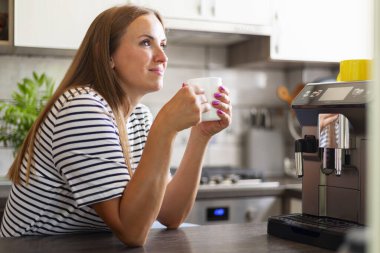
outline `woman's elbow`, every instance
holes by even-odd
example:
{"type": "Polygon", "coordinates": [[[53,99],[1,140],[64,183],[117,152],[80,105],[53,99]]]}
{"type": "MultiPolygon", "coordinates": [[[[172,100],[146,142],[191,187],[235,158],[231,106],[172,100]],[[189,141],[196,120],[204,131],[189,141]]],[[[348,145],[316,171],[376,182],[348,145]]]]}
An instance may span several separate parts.
{"type": "Polygon", "coordinates": [[[184,218],[180,218],[175,219],[159,220],[160,222],[161,223],[169,229],[175,229],[179,228],[180,225],[184,222],[184,218]]]}
{"type": "Polygon", "coordinates": [[[167,225],[167,228],[170,229],[178,229],[179,227],[182,223],[174,223],[176,224],[171,224],[167,225]]]}
{"type": "Polygon", "coordinates": [[[145,234],[136,235],[124,234],[119,234],[118,237],[120,241],[124,243],[127,247],[140,247],[144,246],[145,243],[147,238],[147,233],[145,234]]]}

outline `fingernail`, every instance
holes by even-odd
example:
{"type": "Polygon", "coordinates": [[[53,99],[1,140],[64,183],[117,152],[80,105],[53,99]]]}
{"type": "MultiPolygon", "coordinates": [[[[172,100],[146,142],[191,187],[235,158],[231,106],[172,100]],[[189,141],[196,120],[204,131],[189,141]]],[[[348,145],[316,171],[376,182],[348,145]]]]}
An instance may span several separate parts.
{"type": "Polygon", "coordinates": [[[223,111],[219,109],[218,108],[217,113],[222,115],[223,113],[223,111]]]}
{"type": "Polygon", "coordinates": [[[186,84],[184,83],[182,83],[182,88],[186,86],[186,84]]]}
{"type": "Polygon", "coordinates": [[[223,92],[225,91],[225,88],[223,86],[219,86],[219,90],[223,92]]]}
{"type": "Polygon", "coordinates": [[[220,98],[222,95],[220,93],[216,93],[214,94],[215,98],[220,98]]]}
{"type": "Polygon", "coordinates": [[[212,105],[219,105],[221,103],[218,101],[212,101],[212,105]]]}

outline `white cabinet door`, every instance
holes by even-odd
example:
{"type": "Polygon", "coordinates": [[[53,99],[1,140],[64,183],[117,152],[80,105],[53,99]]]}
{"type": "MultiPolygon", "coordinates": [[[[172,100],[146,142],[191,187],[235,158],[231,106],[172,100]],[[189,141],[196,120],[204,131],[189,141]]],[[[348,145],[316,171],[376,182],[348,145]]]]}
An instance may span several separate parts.
{"type": "Polygon", "coordinates": [[[273,0],[235,0],[231,2],[230,0],[185,0],[181,1],[167,0],[129,0],[129,3],[145,6],[158,10],[164,18],[166,27],[170,29],[225,33],[242,34],[270,35],[270,27],[273,16],[273,0]]]}
{"type": "Polygon", "coordinates": [[[154,9],[160,12],[160,14],[166,18],[194,19],[198,19],[205,18],[206,15],[204,5],[205,0],[187,0],[183,1],[173,0],[129,0],[130,3],[140,5],[154,9]]]}
{"type": "Polygon", "coordinates": [[[77,49],[79,46],[89,26],[95,17],[101,12],[109,7],[127,2],[123,0],[33,0],[15,0],[15,7],[14,42],[15,46],[45,48],[70,49],[77,49]]]}
{"type": "Polygon", "coordinates": [[[344,59],[363,58],[371,58],[373,50],[372,45],[373,38],[372,31],[372,0],[275,0],[275,19],[273,24],[271,42],[271,58],[281,60],[312,61],[338,62],[344,59]]]}
{"type": "Polygon", "coordinates": [[[271,25],[273,16],[273,0],[233,0],[235,1],[227,0],[212,0],[213,4],[211,7],[211,16],[216,20],[227,22],[242,24],[265,25],[271,25]]]}

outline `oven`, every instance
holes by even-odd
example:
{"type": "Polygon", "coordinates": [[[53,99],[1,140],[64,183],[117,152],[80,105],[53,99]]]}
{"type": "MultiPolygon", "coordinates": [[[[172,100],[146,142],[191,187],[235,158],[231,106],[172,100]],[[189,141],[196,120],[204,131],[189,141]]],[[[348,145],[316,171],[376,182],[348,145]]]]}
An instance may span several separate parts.
{"type": "Polygon", "coordinates": [[[197,199],[189,215],[186,220],[187,223],[200,224],[198,225],[215,224],[222,224],[254,222],[266,222],[269,216],[277,215],[281,214],[281,201],[280,197],[274,196],[266,196],[262,197],[246,197],[226,198],[204,199],[197,199]]]}
{"type": "Polygon", "coordinates": [[[202,225],[207,224],[211,224],[257,222],[265,222],[269,216],[281,214],[282,206],[281,194],[282,190],[278,182],[268,182],[263,180],[262,176],[253,170],[227,167],[204,167],[202,171],[201,180],[196,200],[194,205],[185,222],[202,225]]]}

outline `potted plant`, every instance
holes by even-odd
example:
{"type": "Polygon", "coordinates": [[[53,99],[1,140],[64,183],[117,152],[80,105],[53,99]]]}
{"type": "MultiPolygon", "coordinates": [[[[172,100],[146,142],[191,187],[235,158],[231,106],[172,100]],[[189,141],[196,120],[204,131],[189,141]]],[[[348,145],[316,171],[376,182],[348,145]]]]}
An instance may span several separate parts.
{"type": "Polygon", "coordinates": [[[47,101],[52,96],[54,89],[54,81],[44,73],[40,75],[34,72],[32,78],[23,78],[22,81],[17,84],[18,89],[12,93],[12,101],[0,101],[0,143],[7,147],[8,146],[14,147],[14,151],[16,152],[23,142],[29,130],[47,101]]]}

